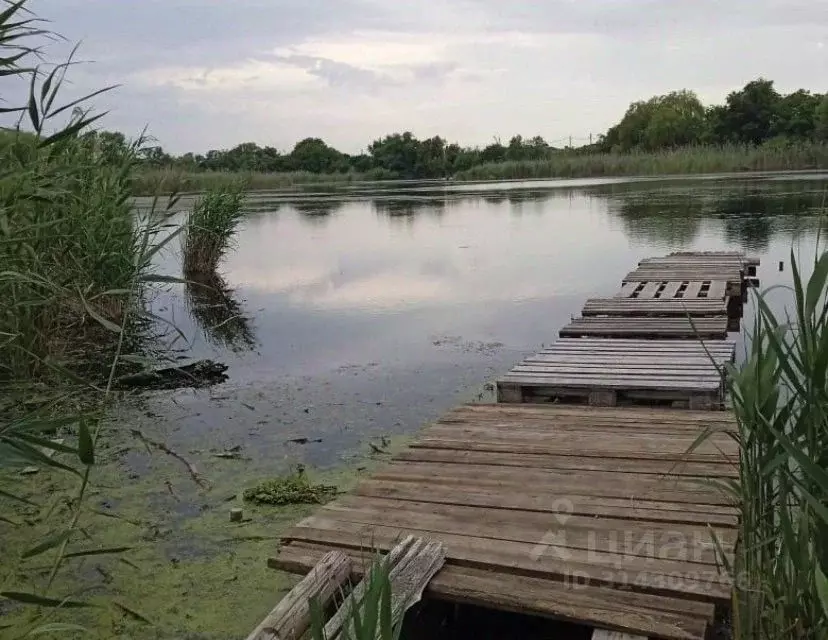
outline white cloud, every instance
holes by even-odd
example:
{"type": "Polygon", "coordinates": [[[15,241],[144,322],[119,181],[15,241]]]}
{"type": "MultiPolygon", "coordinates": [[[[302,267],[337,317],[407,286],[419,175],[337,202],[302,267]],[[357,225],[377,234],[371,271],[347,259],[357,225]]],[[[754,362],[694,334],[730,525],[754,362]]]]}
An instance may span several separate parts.
{"type": "Polygon", "coordinates": [[[163,67],[137,73],[132,77],[134,81],[149,86],[175,88],[185,91],[204,92],[233,92],[251,89],[258,91],[275,90],[286,91],[311,89],[320,85],[320,81],[306,71],[295,66],[283,63],[250,59],[237,64],[214,68],[200,67],[163,67]]]}

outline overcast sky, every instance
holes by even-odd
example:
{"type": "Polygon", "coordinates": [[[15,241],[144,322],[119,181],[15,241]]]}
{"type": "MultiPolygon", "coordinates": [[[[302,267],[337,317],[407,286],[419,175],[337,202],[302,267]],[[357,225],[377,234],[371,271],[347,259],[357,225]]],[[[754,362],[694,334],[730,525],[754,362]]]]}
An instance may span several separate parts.
{"type": "Polygon", "coordinates": [[[115,82],[124,86],[100,102],[112,110],[104,127],[136,135],[146,125],[167,151],[222,149],[248,140],[289,150],[298,139],[316,135],[344,151],[355,153],[385,133],[408,130],[421,137],[438,134],[463,144],[486,144],[500,136],[505,142],[514,132],[560,142],[571,136],[579,143],[616,122],[631,101],[680,88],[693,88],[705,103],[721,101],[729,91],[760,75],[775,80],[780,92],[803,87],[828,92],[828,0],[332,0],[30,0],[30,8],[52,21],[54,29],[73,41],[82,40],[81,57],[95,62],[75,70],[72,78],[77,91],[115,82]]]}

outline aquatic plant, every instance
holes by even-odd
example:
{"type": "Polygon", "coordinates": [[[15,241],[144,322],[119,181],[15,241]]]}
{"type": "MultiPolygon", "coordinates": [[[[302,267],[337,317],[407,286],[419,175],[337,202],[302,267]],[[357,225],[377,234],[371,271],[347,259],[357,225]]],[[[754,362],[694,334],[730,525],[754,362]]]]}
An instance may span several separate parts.
{"type": "Polygon", "coordinates": [[[243,182],[238,181],[233,184],[212,189],[197,199],[190,212],[182,236],[183,260],[184,272],[188,279],[202,275],[211,275],[217,272],[218,265],[231,245],[233,236],[244,216],[242,209],[245,186],[243,182]]]}
{"type": "Polygon", "coordinates": [[[757,296],[758,311],[753,332],[751,350],[742,368],[730,366],[729,383],[738,425],[740,475],[737,481],[722,487],[741,505],[740,540],[733,566],[727,566],[734,578],[733,621],[734,639],[824,638],[828,630],[828,478],[828,251],[820,255],[806,284],[802,279],[795,256],[791,254],[793,316],[780,318],[773,313],[762,295],[757,296]]]}
{"type": "Polygon", "coordinates": [[[297,470],[287,476],[266,480],[253,487],[246,489],[243,494],[245,500],[263,504],[279,505],[298,504],[319,504],[328,501],[339,492],[336,486],[312,483],[301,466],[297,470]]]}

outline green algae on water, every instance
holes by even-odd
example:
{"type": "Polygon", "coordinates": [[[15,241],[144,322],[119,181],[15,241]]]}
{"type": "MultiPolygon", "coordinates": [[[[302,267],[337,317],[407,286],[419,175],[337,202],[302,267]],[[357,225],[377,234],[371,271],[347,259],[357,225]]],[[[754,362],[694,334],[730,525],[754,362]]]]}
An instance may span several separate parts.
{"type": "Polygon", "coordinates": [[[337,486],[311,483],[304,471],[303,467],[299,466],[295,472],[287,476],[265,480],[257,485],[244,491],[243,496],[245,500],[261,504],[281,505],[298,504],[320,504],[326,502],[336,496],[339,491],[337,486]]]}

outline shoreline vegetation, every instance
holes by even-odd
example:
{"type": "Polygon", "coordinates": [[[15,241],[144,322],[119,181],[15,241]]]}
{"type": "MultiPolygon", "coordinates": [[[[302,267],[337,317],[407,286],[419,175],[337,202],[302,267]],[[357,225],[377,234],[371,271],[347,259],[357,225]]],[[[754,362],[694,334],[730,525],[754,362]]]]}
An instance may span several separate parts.
{"type": "MultiPolygon", "coordinates": [[[[496,137],[492,143],[482,147],[463,146],[438,136],[419,140],[412,132],[394,133],[375,140],[358,154],[344,153],[313,136],[299,141],[289,152],[247,141],[230,149],[214,149],[202,154],[169,155],[162,147],[145,145],[140,151],[141,167],[135,186],[136,195],[154,195],[158,192],[202,190],[222,186],[241,174],[247,176],[251,190],[271,189],[313,184],[389,180],[485,180],[687,174],[724,172],[828,169],[828,95],[801,89],[786,95],[776,91],[773,81],[760,78],[729,94],[723,105],[703,105],[694,92],[684,89],[632,103],[619,122],[587,145],[556,147],[539,135],[529,138],[514,134],[506,144],[496,137]]],[[[115,149],[128,143],[122,133],[95,132],[102,144],[115,149]]]]}
{"type": "MultiPolygon", "coordinates": [[[[725,173],[789,171],[828,171],[828,143],[811,142],[794,144],[698,146],[658,151],[609,152],[601,153],[561,152],[547,159],[537,160],[509,160],[478,165],[446,177],[449,181],[466,182],[504,180],[689,175],[725,173]]],[[[244,182],[248,191],[260,191],[308,186],[336,186],[377,181],[375,174],[353,172],[325,174],[303,171],[270,173],[254,171],[195,171],[171,168],[139,169],[133,183],[133,194],[137,196],[165,195],[175,193],[195,193],[230,187],[240,181],[244,182]]],[[[379,181],[395,179],[387,175],[379,181]]]]}

